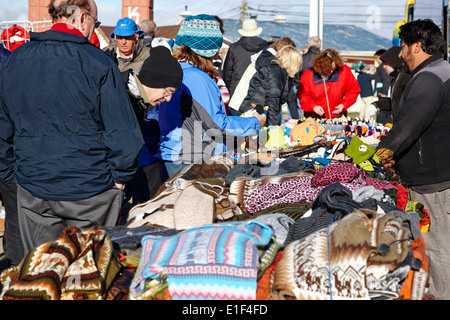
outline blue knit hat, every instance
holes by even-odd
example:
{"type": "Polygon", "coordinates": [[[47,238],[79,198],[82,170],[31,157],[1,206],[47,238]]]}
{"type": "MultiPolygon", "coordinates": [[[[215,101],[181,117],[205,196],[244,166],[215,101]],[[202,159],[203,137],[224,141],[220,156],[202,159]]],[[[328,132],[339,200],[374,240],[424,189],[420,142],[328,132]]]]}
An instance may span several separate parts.
{"type": "Polygon", "coordinates": [[[176,37],[175,45],[179,46],[186,45],[198,55],[209,58],[214,56],[221,47],[223,42],[223,36],[218,23],[214,17],[204,14],[193,16],[186,17],[181,25],[178,33],[176,37]]]}
{"type": "Polygon", "coordinates": [[[137,28],[137,25],[134,20],[131,19],[127,17],[126,17],[119,20],[116,25],[115,29],[111,34],[110,36],[113,40],[115,35],[122,36],[127,37],[125,36],[130,36],[138,32],[140,37],[143,35],[144,31],[137,28]]]}

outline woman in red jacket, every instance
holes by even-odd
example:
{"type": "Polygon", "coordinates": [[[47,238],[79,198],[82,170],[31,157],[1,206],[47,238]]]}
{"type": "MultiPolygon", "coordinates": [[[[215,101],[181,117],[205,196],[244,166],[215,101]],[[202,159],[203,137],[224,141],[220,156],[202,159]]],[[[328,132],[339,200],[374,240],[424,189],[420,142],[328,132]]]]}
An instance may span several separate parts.
{"type": "Polygon", "coordinates": [[[305,117],[322,118],[331,119],[343,116],[347,116],[347,109],[351,107],[356,101],[360,92],[360,88],[355,76],[352,73],[350,68],[344,64],[342,59],[337,51],[333,49],[327,49],[317,54],[313,60],[310,67],[303,73],[297,92],[301,107],[304,112],[305,117]]]}

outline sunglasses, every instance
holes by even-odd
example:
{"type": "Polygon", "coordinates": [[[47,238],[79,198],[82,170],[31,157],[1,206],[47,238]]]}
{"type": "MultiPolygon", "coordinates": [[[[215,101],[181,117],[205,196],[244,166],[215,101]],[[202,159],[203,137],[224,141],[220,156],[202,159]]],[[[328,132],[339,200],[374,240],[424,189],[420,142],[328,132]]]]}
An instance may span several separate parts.
{"type": "Polygon", "coordinates": [[[85,12],[87,16],[88,15],[90,17],[94,20],[94,24],[95,28],[98,28],[101,24],[101,22],[97,20],[89,14],[90,13],[85,12]]]}

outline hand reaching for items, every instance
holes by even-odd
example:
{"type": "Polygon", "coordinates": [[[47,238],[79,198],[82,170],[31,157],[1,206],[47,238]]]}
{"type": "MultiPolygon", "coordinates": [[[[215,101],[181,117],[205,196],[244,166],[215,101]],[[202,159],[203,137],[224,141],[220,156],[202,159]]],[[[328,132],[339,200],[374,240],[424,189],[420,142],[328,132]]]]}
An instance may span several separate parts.
{"type": "Polygon", "coordinates": [[[342,113],[344,109],[344,105],[343,104],[339,104],[336,108],[332,113],[334,114],[338,114],[342,113]]]}
{"type": "Polygon", "coordinates": [[[313,111],[317,114],[321,116],[323,116],[324,112],[325,113],[323,108],[320,106],[315,106],[314,108],[313,106],[313,111]]]}
{"type": "Polygon", "coordinates": [[[395,164],[395,160],[393,160],[393,151],[390,150],[385,148],[381,148],[376,151],[375,155],[378,159],[385,169],[387,169],[391,167],[395,164]]]}

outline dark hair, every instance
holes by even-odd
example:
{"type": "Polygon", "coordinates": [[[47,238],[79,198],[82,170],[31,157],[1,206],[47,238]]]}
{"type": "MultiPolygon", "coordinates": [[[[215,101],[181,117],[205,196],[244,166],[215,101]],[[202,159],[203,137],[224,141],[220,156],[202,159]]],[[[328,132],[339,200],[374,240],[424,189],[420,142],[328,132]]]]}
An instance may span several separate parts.
{"type": "Polygon", "coordinates": [[[415,43],[420,42],[425,53],[432,55],[440,53],[443,54],[446,52],[447,48],[446,42],[439,27],[430,19],[424,19],[422,20],[415,20],[405,24],[400,27],[399,36],[401,40],[405,45],[409,46],[415,43]]]}
{"type": "Polygon", "coordinates": [[[387,50],[385,49],[380,49],[375,52],[374,56],[380,56],[384,54],[387,50]]]}
{"type": "Polygon", "coordinates": [[[87,0],[51,0],[51,1],[48,7],[48,11],[53,21],[55,21],[63,17],[69,18],[75,14],[77,8],[84,9],[88,12],[90,11],[90,7],[87,0]]]}
{"type": "Polygon", "coordinates": [[[223,21],[219,16],[215,15],[213,15],[213,18],[218,22],[221,33],[224,34],[225,32],[223,25],[223,21]]]}

